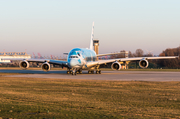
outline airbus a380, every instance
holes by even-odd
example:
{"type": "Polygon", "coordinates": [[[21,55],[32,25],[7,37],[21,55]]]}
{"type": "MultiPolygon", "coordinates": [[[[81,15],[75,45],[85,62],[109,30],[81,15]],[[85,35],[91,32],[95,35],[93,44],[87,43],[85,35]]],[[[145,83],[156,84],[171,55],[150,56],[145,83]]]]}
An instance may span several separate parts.
{"type": "Polygon", "coordinates": [[[135,61],[139,60],[139,66],[142,68],[147,68],[149,64],[148,61],[150,59],[168,59],[179,58],[179,56],[175,56],[157,57],[143,57],[125,58],[110,59],[104,60],[98,60],[98,57],[101,56],[112,55],[112,53],[105,54],[101,54],[97,55],[93,49],[93,39],[94,35],[93,33],[94,27],[94,23],[93,21],[92,34],[91,33],[90,47],[88,48],[75,48],[71,50],[68,54],[68,56],[67,61],[54,60],[48,59],[7,59],[10,60],[21,60],[21,63],[20,61],[19,66],[23,69],[27,69],[29,66],[29,62],[33,62],[42,63],[42,67],[41,65],[42,70],[47,71],[51,70],[50,69],[50,64],[51,64],[59,65],[63,67],[67,67],[67,74],[69,74],[76,75],[77,73],[81,74],[82,72],[82,70],[88,70],[88,73],[94,73],[95,70],[96,72],[96,74],[101,74],[100,65],[107,63],[112,63],[111,68],[114,70],[120,70],[121,68],[121,64],[118,62],[135,61]]]}

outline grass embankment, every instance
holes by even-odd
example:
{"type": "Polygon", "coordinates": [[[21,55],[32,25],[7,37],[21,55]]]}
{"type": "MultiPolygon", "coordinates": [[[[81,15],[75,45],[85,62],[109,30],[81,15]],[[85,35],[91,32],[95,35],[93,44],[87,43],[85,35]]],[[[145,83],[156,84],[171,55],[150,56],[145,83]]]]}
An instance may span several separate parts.
{"type": "Polygon", "coordinates": [[[55,119],[64,118],[92,118],[90,119],[99,118],[161,118],[165,117],[172,118],[180,118],[180,82],[130,82],[110,81],[78,80],[70,80],[48,79],[19,78],[14,78],[0,77],[0,117],[5,118],[14,118],[21,119],[36,118],[40,119],[42,118],[46,119],[46,118],[50,119],[57,118],[55,119]]]}

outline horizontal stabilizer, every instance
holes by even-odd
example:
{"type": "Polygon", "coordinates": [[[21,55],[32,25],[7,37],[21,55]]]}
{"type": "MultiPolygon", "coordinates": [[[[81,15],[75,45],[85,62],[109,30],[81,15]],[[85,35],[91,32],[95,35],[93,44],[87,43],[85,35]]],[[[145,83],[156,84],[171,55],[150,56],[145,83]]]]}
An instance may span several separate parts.
{"type": "Polygon", "coordinates": [[[68,55],[70,53],[63,53],[64,55],[68,55]]]}

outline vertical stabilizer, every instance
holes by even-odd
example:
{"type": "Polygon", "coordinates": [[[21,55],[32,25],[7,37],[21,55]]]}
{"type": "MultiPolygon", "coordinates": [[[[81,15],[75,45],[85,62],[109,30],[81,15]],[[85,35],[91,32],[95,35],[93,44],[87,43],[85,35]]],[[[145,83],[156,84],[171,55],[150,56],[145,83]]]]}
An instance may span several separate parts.
{"type": "Polygon", "coordinates": [[[90,49],[93,50],[93,45],[94,33],[94,21],[92,25],[92,30],[90,43],[90,49]]]}

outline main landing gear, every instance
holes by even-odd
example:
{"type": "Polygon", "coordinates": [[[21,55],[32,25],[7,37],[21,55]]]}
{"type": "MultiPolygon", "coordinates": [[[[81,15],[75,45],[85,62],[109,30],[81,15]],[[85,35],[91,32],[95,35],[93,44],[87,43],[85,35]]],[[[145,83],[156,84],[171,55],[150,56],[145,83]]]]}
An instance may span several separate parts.
{"type": "MultiPolygon", "coordinates": [[[[74,70],[69,70],[68,69],[67,74],[77,75],[75,74],[82,74],[82,69],[77,70],[73,69],[74,70]]],[[[97,74],[101,74],[101,70],[95,70],[97,71],[92,70],[88,70],[88,74],[92,74],[96,73],[97,74]]]]}
{"type": "MultiPolygon", "coordinates": [[[[89,69],[88,74],[94,74],[94,70],[90,70],[89,69]]],[[[95,70],[96,74],[101,74],[101,70],[96,70],[96,72],[95,70]]]]}
{"type": "Polygon", "coordinates": [[[71,74],[74,75],[78,74],[82,74],[82,69],[77,70],[77,69],[70,70],[70,68],[67,72],[67,74],[71,74]]]}
{"type": "Polygon", "coordinates": [[[78,72],[74,70],[70,71],[71,70],[67,71],[67,75],[68,74],[76,75],[77,73],[78,72]]]}

